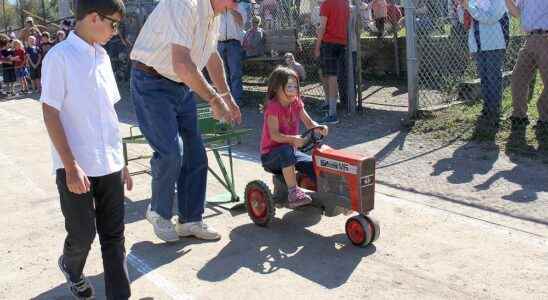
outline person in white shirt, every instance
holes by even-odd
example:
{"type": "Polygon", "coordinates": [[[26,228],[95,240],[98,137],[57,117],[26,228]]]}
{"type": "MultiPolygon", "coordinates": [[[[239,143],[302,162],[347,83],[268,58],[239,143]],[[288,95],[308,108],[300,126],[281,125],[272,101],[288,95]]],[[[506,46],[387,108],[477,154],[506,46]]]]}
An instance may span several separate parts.
{"type": "Polygon", "coordinates": [[[159,2],[144,24],[134,45],[131,55],[133,63],[130,88],[140,129],[154,151],[151,161],[152,179],[152,194],[151,201],[146,213],[147,220],[153,225],[155,234],[161,239],[168,242],[177,241],[179,237],[192,236],[213,241],[221,236],[212,228],[203,223],[203,218],[207,179],[207,156],[197,124],[196,95],[210,104],[214,118],[232,123],[241,123],[241,112],[227,84],[222,60],[217,50],[217,42],[219,35],[220,15],[226,11],[236,9],[237,0],[164,0],[159,2]],[[178,220],[175,225],[171,222],[175,189],[177,184],[178,220]],[[201,71],[206,67],[215,89],[206,81],[201,71]]]}
{"type": "Polygon", "coordinates": [[[243,75],[242,66],[243,51],[242,44],[245,34],[244,27],[247,21],[246,8],[243,3],[239,3],[234,9],[226,9],[220,16],[219,38],[217,48],[219,53],[225,64],[225,70],[231,92],[237,104],[240,105],[241,99],[243,93],[242,78],[243,75]]]}
{"type": "Polygon", "coordinates": [[[122,0],[79,0],[76,10],[77,21],[75,30],[69,34],[68,38],[49,50],[43,62],[42,73],[42,91],[41,98],[44,121],[52,143],[53,169],[57,176],[56,181],[67,233],[62,254],[58,261],[58,266],[65,276],[71,293],[77,299],[94,299],[94,289],[82,274],[91,245],[98,231],[104,267],[106,299],[130,299],[130,287],[126,263],[124,241],[124,183],[131,191],[132,181],[124,164],[118,118],[114,106],[120,98],[109,58],[102,46],[116,34],[118,25],[125,11],[122,0]]]}

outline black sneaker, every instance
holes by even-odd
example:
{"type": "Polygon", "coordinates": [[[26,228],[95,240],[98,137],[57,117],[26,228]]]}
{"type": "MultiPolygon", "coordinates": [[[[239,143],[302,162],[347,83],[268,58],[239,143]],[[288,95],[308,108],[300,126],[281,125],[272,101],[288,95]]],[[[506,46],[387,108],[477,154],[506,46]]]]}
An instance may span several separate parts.
{"type": "Polygon", "coordinates": [[[528,118],[527,117],[523,118],[520,118],[511,116],[510,118],[511,124],[512,129],[519,129],[527,127],[527,126],[530,123],[528,118]]]}
{"type": "Polygon", "coordinates": [[[63,256],[61,256],[58,261],[59,268],[65,277],[69,288],[69,290],[75,299],[84,300],[95,299],[95,292],[93,288],[83,275],[82,275],[80,280],[77,282],[72,282],[69,274],[66,270],[63,261],[63,256]]]}

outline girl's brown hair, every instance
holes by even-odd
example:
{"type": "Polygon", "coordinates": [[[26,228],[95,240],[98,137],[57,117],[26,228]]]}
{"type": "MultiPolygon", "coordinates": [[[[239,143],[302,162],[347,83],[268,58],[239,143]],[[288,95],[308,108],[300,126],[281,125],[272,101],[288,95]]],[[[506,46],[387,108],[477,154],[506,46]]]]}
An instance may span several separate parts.
{"type": "Polygon", "coordinates": [[[285,89],[286,86],[290,78],[292,77],[296,80],[298,88],[298,95],[300,98],[300,85],[299,78],[295,71],[290,68],[282,66],[278,66],[274,70],[269,77],[268,82],[267,96],[264,103],[263,107],[266,108],[266,106],[271,99],[275,99],[277,95],[278,89],[285,89]]]}

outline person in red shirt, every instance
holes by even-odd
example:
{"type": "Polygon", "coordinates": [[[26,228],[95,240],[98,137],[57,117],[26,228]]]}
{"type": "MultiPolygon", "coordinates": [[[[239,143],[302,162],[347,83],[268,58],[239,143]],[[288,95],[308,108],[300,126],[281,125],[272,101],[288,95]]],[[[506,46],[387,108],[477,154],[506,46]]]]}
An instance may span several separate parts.
{"type": "Polygon", "coordinates": [[[329,106],[329,112],[327,117],[321,121],[325,124],[337,124],[338,122],[336,107],[337,103],[337,93],[338,89],[337,80],[339,61],[345,59],[345,55],[346,47],[348,43],[347,38],[349,15],[349,4],[347,0],[325,0],[320,7],[320,13],[321,21],[315,49],[315,57],[320,59],[321,70],[324,83],[327,87],[328,95],[326,95],[329,106]]]}
{"type": "MultiPolygon", "coordinates": [[[[310,155],[301,152],[296,149],[303,146],[306,141],[298,135],[301,121],[309,129],[319,126],[316,122],[312,120],[306,111],[300,95],[298,75],[291,69],[287,67],[279,67],[274,70],[269,79],[267,98],[267,102],[265,106],[264,119],[260,148],[262,167],[269,172],[276,174],[282,174],[288,188],[288,206],[292,208],[308,204],[313,200],[297,185],[296,174],[296,169],[305,174],[315,182],[316,177],[310,155]]],[[[328,127],[324,125],[316,129],[325,137],[328,133],[328,127]]]]}
{"type": "Polygon", "coordinates": [[[396,5],[397,4],[391,3],[394,1],[390,1],[387,5],[387,20],[390,25],[391,25],[392,31],[396,33],[399,32],[400,28],[400,23],[403,17],[403,15],[400,6],[396,5]]]}
{"type": "Polygon", "coordinates": [[[23,43],[19,40],[14,40],[13,43],[15,50],[16,61],[15,62],[15,67],[16,77],[19,81],[21,85],[21,90],[24,94],[29,92],[27,79],[29,75],[27,68],[26,52],[23,43]]]}

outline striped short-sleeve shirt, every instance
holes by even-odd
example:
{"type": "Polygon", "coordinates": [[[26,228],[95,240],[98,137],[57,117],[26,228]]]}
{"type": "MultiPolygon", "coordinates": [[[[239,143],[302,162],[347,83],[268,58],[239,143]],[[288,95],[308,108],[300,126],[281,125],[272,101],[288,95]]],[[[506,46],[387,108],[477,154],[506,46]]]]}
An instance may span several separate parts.
{"type": "Polygon", "coordinates": [[[174,81],[181,82],[180,78],[175,73],[172,62],[172,45],[176,44],[190,49],[192,61],[196,64],[199,70],[204,68],[212,53],[216,51],[219,29],[219,18],[215,16],[210,1],[196,0],[162,0],[148,17],[136,41],[131,54],[131,59],[152,67],[162,75],[174,81]]]}

